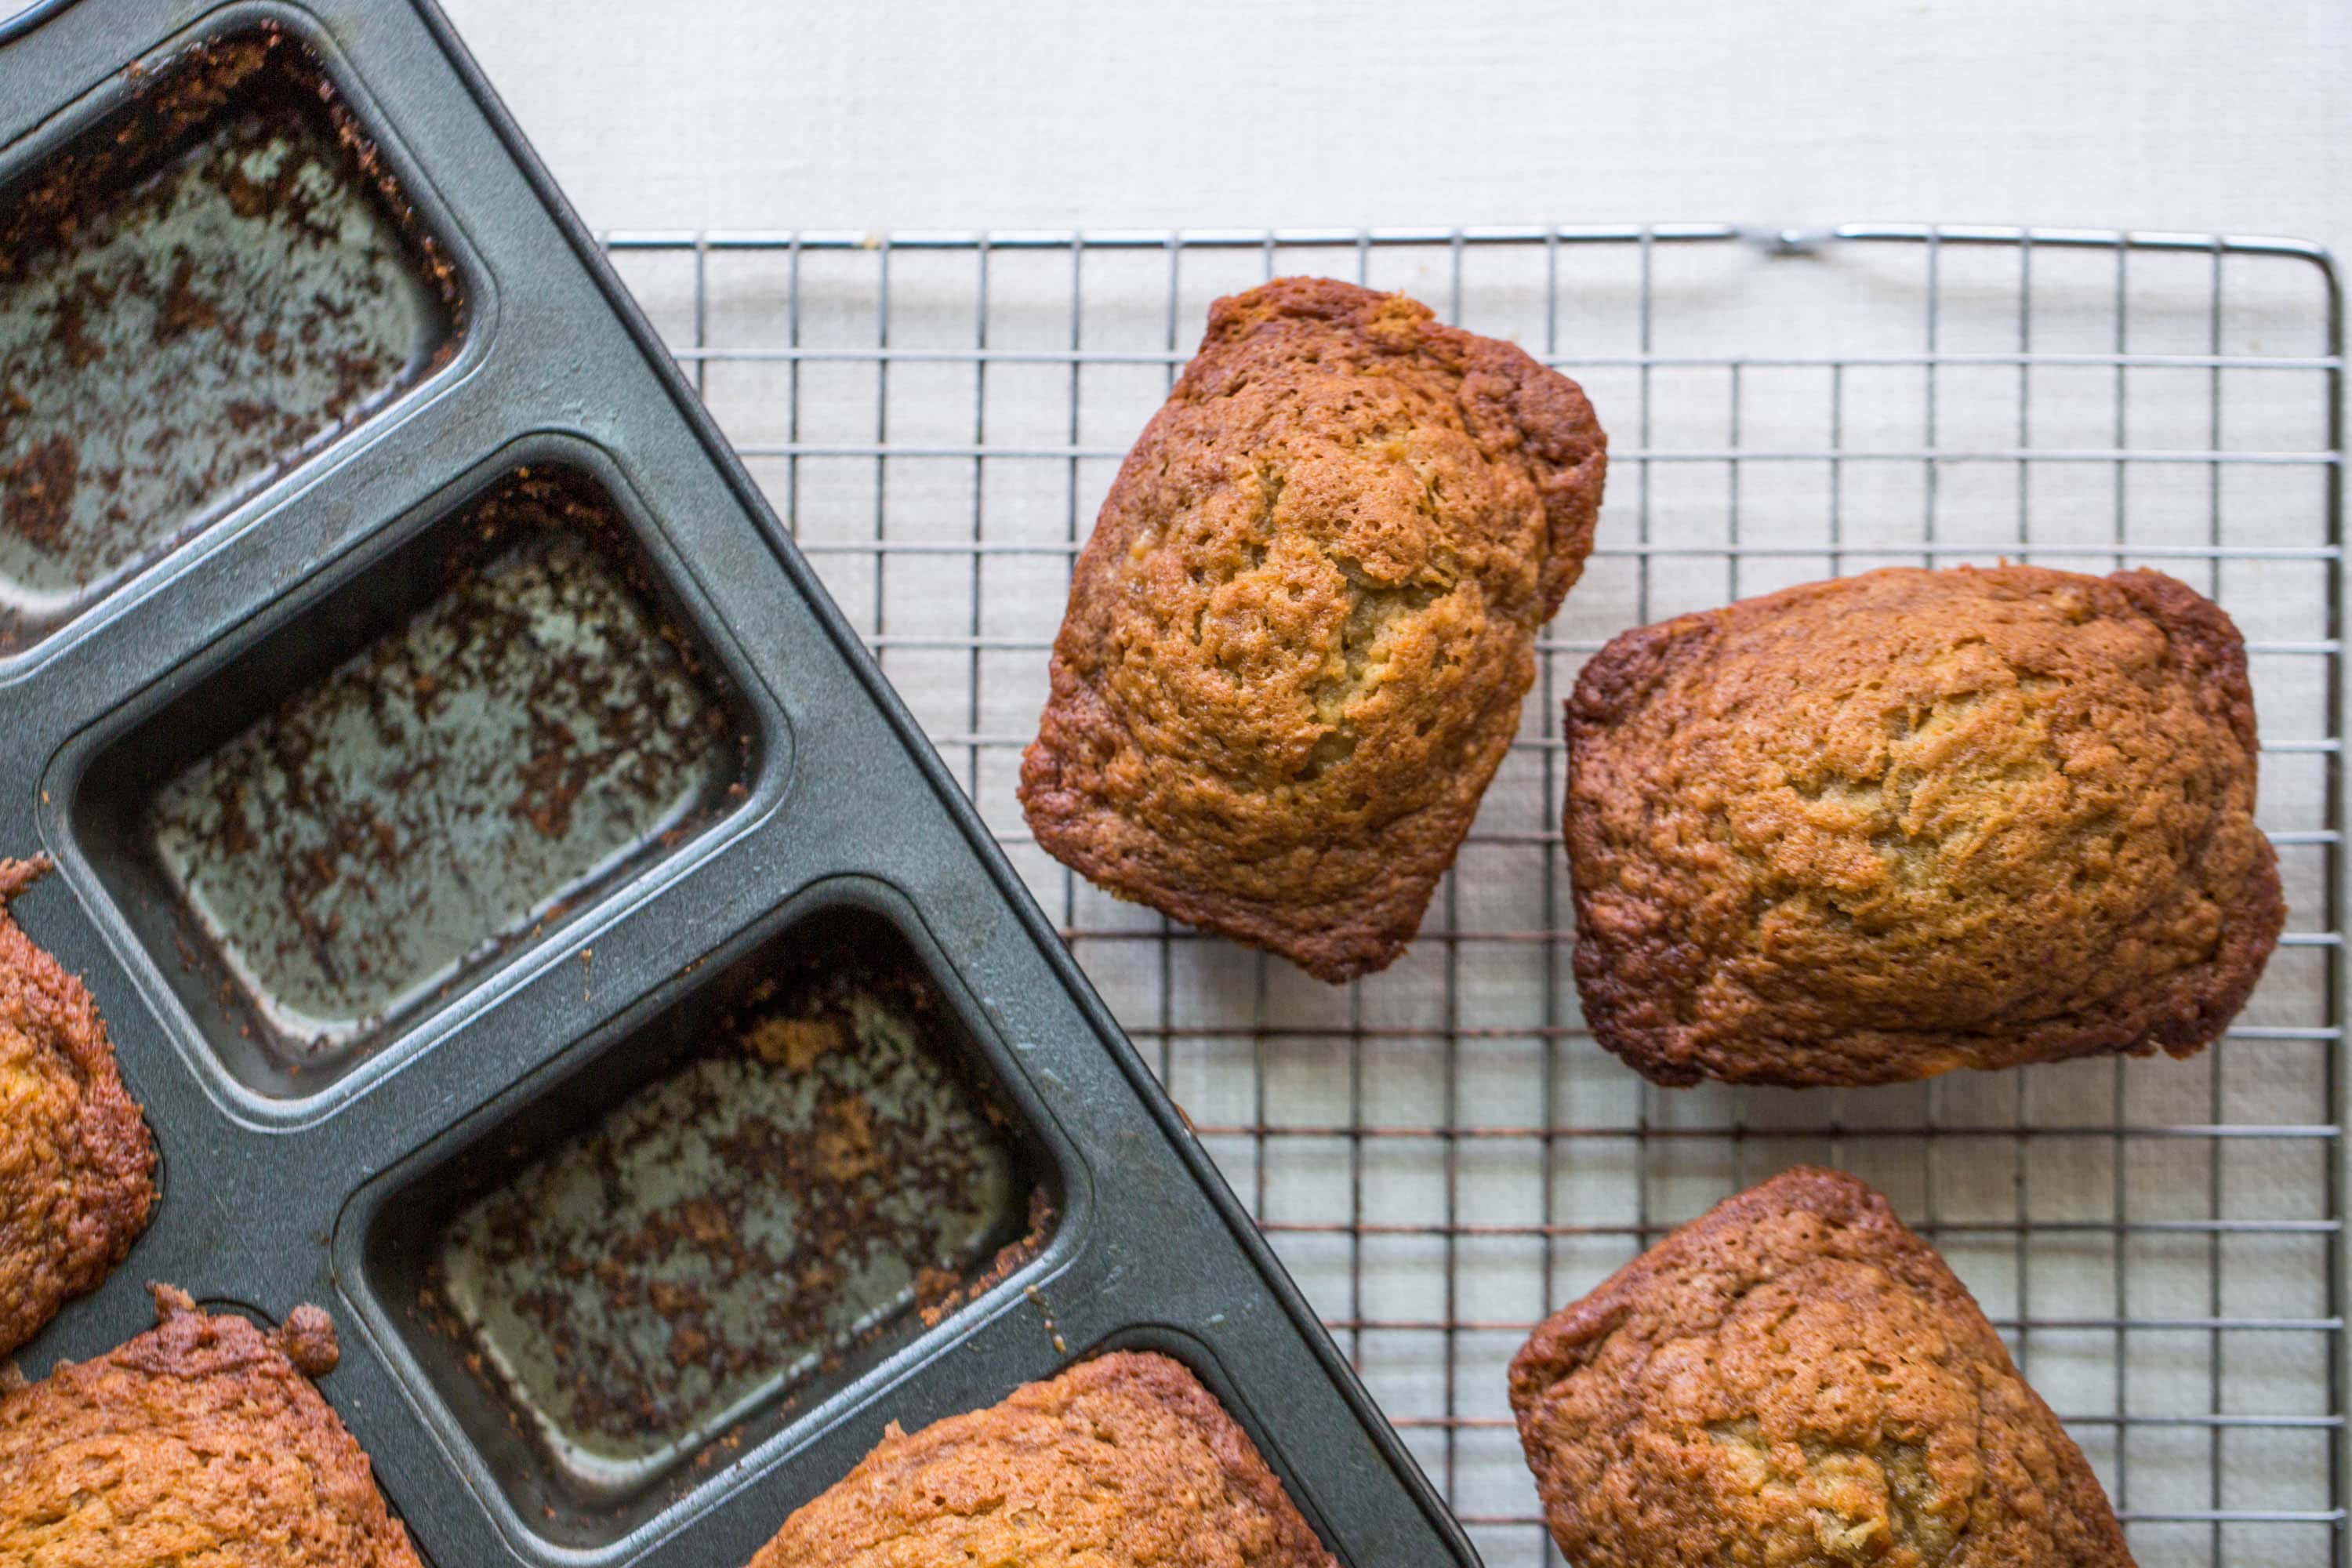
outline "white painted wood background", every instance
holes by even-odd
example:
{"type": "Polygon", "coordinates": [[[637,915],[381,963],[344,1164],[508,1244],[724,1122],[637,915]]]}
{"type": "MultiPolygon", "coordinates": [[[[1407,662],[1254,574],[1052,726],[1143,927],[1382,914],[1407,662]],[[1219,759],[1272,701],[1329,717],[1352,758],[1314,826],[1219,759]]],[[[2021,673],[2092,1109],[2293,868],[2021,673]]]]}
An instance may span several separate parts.
{"type": "Polygon", "coordinates": [[[1869,218],[2105,225],[2293,233],[2336,243],[2352,236],[2352,190],[2341,148],[2352,117],[2352,6],[2320,0],[1816,0],[1804,4],[1661,0],[1565,5],[1538,0],[1197,0],[1182,5],[1074,0],[1029,5],[716,0],[446,0],[446,7],[576,205],[595,226],[821,227],[1392,224],[1717,219],[1799,224],[1869,218]]]}

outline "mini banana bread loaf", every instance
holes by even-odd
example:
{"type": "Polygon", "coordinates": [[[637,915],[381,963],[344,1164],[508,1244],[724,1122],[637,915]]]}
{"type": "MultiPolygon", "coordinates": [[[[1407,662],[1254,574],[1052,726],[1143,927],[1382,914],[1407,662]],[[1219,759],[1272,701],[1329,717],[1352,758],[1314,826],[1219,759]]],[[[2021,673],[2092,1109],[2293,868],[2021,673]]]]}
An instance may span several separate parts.
{"type": "Polygon", "coordinates": [[[1565,826],[1579,921],[1575,965],[1586,1018],[1600,1043],[1654,1080],[1854,1086],[2103,1053],[2191,1055],[2215,1039],[2253,988],[2285,918],[2274,852],[2254,821],[2257,733],[2242,638],[2222,611],[2179,582],[2145,570],[2101,578],[2026,566],[1892,570],[1799,587],[1623,634],[1588,662],[1568,709],[1569,782],[1565,826]]]}
{"type": "Polygon", "coordinates": [[[1218,1568],[1337,1568],[1246,1436],[1188,1370],[1158,1353],[1116,1352],[1086,1362],[1048,1381],[1025,1385],[995,1406],[940,1421],[910,1436],[891,1425],[882,1442],[842,1481],[795,1512],[752,1560],[751,1568],[965,1568],[966,1564],[1214,1565],[1218,1568]]]}
{"type": "Polygon", "coordinates": [[[120,1079],[106,1029],[86,988],[20,931],[4,906],[47,868],[46,860],[0,862],[0,1357],[28,1342],[69,1298],[95,1288],[121,1259],[144,1226],[152,1199],[153,1152],[148,1129],[120,1079]]]}
{"type": "Polygon", "coordinates": [[[1042,847],[1111,892],[1287,958],[1332,983],[1384,967],[1404,949],[1516,732],[1538,633],[1582,570],[1601,497],[1606,442],[1582,392],[1512,345],[1438,324],[1420,303],[1329,280],[1300,277],[1215,301],[1202,348],[1126,458],[1081,556],[1052,660],[1050,701],[1023,765],[1019,796],[1042,847]]]}
{"type": "Polygon", "coordinates": [[[142,1568],[152,1564],[233,1564],[252,1568],[421,1568],[404,1529],[390,1517],[365,1456],[309,1381],[335,1363],[332,1325],[316,1307],[296,1308],[281,1329],[268,1336],[241,1316],[204,1314],[183,1292],[156,1287],[159,1324],[100,1359],[61,1365],[43,1382],[0,1389],[0,1562],[73,1568],[142,1568]]]}
{"type": "Polygon", "coordinates": [[[1951,1270],[1864,1184],[1834,1172],[1798,1167],[1730,1199],[1678,1230],[1538,1328],[1510,1366],[1510,1398],[1551,1532],[1569,1561],[1586,1568],[1657,1568],[1691,1563],[1750,1563],[1782,1568],[2126,1568],[2132,1561],[2108,1500],[2076,1446],[2016,1371],[1997,1334],[1951,1270]]]}

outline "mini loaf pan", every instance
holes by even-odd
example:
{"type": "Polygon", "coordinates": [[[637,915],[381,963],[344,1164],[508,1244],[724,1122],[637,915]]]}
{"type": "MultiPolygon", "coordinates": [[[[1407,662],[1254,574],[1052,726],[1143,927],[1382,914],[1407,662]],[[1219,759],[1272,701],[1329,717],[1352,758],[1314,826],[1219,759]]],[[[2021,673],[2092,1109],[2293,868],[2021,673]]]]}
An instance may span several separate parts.
{"type": "Polygon", "coordinates": [[[1249,1432],[1323,1539],[1352,1568],[1476,1558],[824,592],[436,11],[420,0],[250,0],[199,11],[165,0],[64,0],[0,31],[0,852],[47,851],[59,868],[14,905],[26,931],[89,981],[161,1150],[162,1199],[126,1263],[19,1355],[27,1371],[101,1352],[146,1326],[150,1279],[268,1319],[308,1300],[335,1312],[344,1357],[322,1384],[430,1561],[712,1565],[746,1561],[791,1511],[844,1476],[893,1421],[914,1429],[1113,1347],[1159,1348],[1190,1364],[1249,1432]]]}

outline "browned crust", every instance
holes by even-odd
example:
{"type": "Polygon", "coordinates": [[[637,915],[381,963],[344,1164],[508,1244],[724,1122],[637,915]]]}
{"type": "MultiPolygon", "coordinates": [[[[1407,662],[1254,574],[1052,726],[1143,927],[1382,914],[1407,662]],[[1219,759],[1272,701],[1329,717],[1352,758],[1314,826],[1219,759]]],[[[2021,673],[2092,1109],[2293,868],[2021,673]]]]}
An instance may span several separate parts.
{"type": "Polygon", "coordinates": [[[1078,1562],[1115,1568],[1146,1564],[1234,1564],[1257,1568],[1337,1568],[1246,1435],[1189,1371],[1163,1354],[1121,1351],[1089,1360],[1050,1380],[1024,1385],[998,1405],[942,1420],[908,1436],[892,1424],[882,1441],[845,1479],[795,1512],[752,1560],[751,1568],[961,1568],[967,1563],[1078,1562]]]}
{"type": "Polygon", "coordinates": [[[1282,279],[1213,304],[1202,349],[1126,458],[1077,563],[1039,735],[1024,758],[1019,797],[1041,847],[1112,893],[1286,957],[1335,984],[1385,966],[1405,948],[1517,729],[1519,703],[1534,676],[1534,637],[1578,576],[1590,549],[1605,474],[1605,439],[1580,389],[1509,344],[1439,324],[1422,304],[1328,279],[1282,279]]]}
{"type": "Polygon", "coordinates": [[[1570,776],[1564,823],[1578,913],[1576,971],[1587,1022],[1600,1042],[1653,1080],[1676,1086],[1705,1079],[1795,1085],[1869,1084],[2102,1053],[2191,1055],[2214,1040],[2248,997],[2285,921],[2275,854],[2254,823],[2257,737],[2242,640],[2221,609],[2176,580],[2143,570],[2101,578],[2026,566],[1938,571],[1897,568],[1795,588],[1622,634],[1588,662],[1566,710],[1570,776]]]}
{"type": "MultiPolygon", "coordinates": [[[[87,989],[28,939],[0,903],[0,1356],[28,1342],[68,1299],[95,1288],[122,1258],[145,1224],[153,1198],[153,1148],[142,1114],[121,1081],[105,1026],[87,989]]],[[[0,861],[0,901],[13,897],[47,869],[45,859],[0,861]]]]}
{"type": "Polygon", "coordinates": [[[1951,1270],[1867,1185],[1839,1173],[1800,1166],[1717,1205],[1542,1323],[1511,1363],[1510,1399],[1552,1534],[1569,1559],[1587,1568],[1653,1568],[1695,1563],[1769,1563],[1783,1568],[1884,1563],[1892,1568],[2126,1568],[2132,1561],[2109,1502],[2077,1446],[2016,1371],[1996,1332],[1951,1270]]]}
{"type": "Polygon", "coordinates": [[[240,1316],[205,1314],[181,1291],[156,1287],[159,1324],[101,1358],[61,1365],[45,1381],[0,1393],[0,1562],[91,1563],[233,1562],[254,1568],[421,1568],[415,1550],[376,1489],[367,1458],[287,1353],[286,1342],[312,1363],[331,1352],[331,1329],[315,1309],[299,1309],[278,1335],[267,1335],[240,1316]]]}

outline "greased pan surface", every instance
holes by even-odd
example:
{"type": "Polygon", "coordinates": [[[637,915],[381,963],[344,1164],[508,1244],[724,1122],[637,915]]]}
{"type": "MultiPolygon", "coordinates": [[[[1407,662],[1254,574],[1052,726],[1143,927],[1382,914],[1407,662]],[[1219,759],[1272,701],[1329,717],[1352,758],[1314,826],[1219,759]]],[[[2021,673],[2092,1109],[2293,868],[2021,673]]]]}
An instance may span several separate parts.
{"type": "MultiPolygon", "coordinates": [[[[1475,1558],[784,536],[436,12],[402,4],[233,5],[201,14],[150,0],[76,0],[0,44],[0,185],[22,208],[47,178],[70,221],[0,256],[0,358],[14,377],[0,446],[11,637],[0,656],[0,847],[49,851],[60,869],[15,905],[26,930],[89,982],[162,1151],[162,1199],[128,1261],[19,1355],[28,1371],[102,1352],[146,1325],[150,1279],[271,1318],[307,1300],[335,1312],[345,1354],[323,1384],[428,1558],[439,1563],[743,1562],[791,1510],[845,1474],[882,1432],[987,1404],[1097,1348],[1151,1345],[1185,1359],[1248,1429],[1327,1543],[1355,1568],[1475,1558]],[[558,1250],[513,1217],[579,1171],[627,1170],[635,1139],[684,1124],[681,1169],[717,1171],[777,1129],[806,1135],[845,1205],[765,1214],[762,1242],[724,1184],[638,1205],[591,1277],[529,1306],[589,1348],[552,1365],[478,1364],[523,1309],[482,1281],[558,1250]],[[774,1257],[793,1224],[830,1225],[863,1265],[854,1282],[813,1266],[787,1300],[711,1273],[710,1256],[774,1257]],[[121,136],[196,59],[211,70],[257,41],[273,96],[230,82],[169,122],[121,136]],[[79,410],[143,401],[109,448],[59,442],[79,410]],[[605,1334],[648,1376],[583,1382],[605,1334]],[[772,1365],[745,1349],[787,1319],[811,1337],[772,1365]],[[766,1121],[695,1121],[758,1080],[766,1121]],[[108,140],[137,155],[93,172],[86,159],[108,140]],[[135,488],[163,458],[171,505],[135,488]]],[[[613,1210],[548,1204],[576,1243],[613,1210]]]]}

